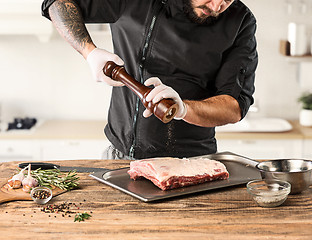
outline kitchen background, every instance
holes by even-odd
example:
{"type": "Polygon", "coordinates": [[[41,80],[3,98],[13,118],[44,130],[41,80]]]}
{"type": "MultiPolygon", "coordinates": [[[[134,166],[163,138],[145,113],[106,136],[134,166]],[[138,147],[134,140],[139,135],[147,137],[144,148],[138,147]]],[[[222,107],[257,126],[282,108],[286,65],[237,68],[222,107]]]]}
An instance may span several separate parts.
{"type": "MultiPolygon", "coordinates": [[[[44,18],[39,16],[34,24],[44,24],[38,32],[44,40],[42,42],[36,35],[7,34],[1,25],[0,40],[0,93],[1,113],[3,120],[9,120],[13,117],[20,116],[32,116],[44,119],[106,119],[110,96],[111,88],[101,83],[94,82],[89,71],[86,61],[76,52],[52,29],[49,36],[50,22],[44,18]],[[45,38],[50,38],[47,42],[45,38]]],[[[243,1],[254,13],[258,22],[257,34],[259,57],[259,64],[256,74],[256,90],[255,97],[259,115],[294,119],[298,118],[300,106],[297,99],[301,92],[310,87],[308,82],[312,82],[312,62],[290,63],[284,56],[279,53],[279,41],[287,38],[288,23],[292,21],[304,23],[308,26],[312,21],[312,0],[303,1],[295,0],[291,1],[281,0],[245,0],[243,1]]],[[[7,24],[7,28],[11,25],[17,29],[29,28],[32,22],[23,20],[23,14],[12,15],[11,21],[1,23],[5,8],[0,8],[0,25],[7,24]]],[[[98,33],[94,30],[91,34],[98,46],[110,50],[112,49],[109,32],[98,33]]],[[[40,15],[40,1],[23,0],[24,4],[34,2],[38,5],[37,13],[32,14],[40,15]]],[[[17,5],[23,1],[15,1],[17,5]]],[[[5,2],[15,2],[13,0],[5,2]]]]}
{"type": "MultiPolygon", "coordinates": [[[[49,21],[41,16],[40,10],[41,0],[0,0],[0,121],[5,122],[11,121],[15,117],[33,117],[46,120],[52,119],[65,120],[106,120],[111,91],[111,87],[93,80],[86,61],[63,40],[56,32],[49,21]]],[[[312,90],[312,62],[311,57],[301,58],[293,60],[279,53],[280,40],[287,40],[288,24],[292,22],[305,24],[309,35],[309,40],[307,44],[311,44],[312,20],[312,0],[242,0],[253,11],[258,23],[257,34],[259,58],[259,63],[256,75],[256,92],[254,96],[256,101],[257,113],[251,113],[261,117],[276,117],[291,120],[298,119],[300,108],[297,98],[305,91],[312,90]]],[[[89,25],[90,33],[97,46],[112,51],[112,46],[108,26],[104,25],[89,25]]]]}

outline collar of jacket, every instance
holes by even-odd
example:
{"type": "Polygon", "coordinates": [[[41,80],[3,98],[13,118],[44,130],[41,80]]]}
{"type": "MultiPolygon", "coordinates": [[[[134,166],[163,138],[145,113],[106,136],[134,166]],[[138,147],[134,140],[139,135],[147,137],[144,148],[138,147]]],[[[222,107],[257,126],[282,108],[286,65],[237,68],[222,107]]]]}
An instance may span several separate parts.
{"type": "MultiPolygon", "coordinates": [[[[166,9],[167,13],[173,17],[178,14],[184,13],[183,12],[183,0],[158,0],[161,1],[164,5],[166,9]]],[[[237,0],[234,0],[232,4],[230,5],[235,5],[233,4],[237,2],[237,0]]]]}
{"type": "Polygon", "coordinates": [[[166,9],[167,13],[173,17],[178,14],[184,13],[183,12],[183,0],[160,0],[164,5],[166,9]]]}

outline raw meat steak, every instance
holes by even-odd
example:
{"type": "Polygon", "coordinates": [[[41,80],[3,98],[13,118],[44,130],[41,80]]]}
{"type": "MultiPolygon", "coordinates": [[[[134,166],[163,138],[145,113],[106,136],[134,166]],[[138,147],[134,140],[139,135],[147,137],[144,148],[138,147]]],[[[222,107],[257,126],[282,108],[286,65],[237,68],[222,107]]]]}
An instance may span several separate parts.
{"type": "Polygon", "coordinates": [[[230,176],[226,169],[225,165],[218,161],[201,158],[192,159],[166,158],[153,158],[151,159],[138,160],[130,162],[130,169],[128,172],[131,178],[135,180],[141,177],[148,179],[161,189],[164,190],[172,189],[201,183],[221,179],[226,179],[230,176]]]}

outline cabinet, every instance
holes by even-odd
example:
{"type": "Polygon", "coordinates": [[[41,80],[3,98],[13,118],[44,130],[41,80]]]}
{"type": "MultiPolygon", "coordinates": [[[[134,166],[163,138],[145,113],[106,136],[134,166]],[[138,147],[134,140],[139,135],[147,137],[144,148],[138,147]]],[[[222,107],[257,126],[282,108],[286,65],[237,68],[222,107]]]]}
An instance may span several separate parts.
{"type": "Polygon", "coordinates": [[[35,141],[23,140],[0,140],[0,162],[15,161],[32,161],[40,159],[40,149],[36,142],[35,141]]]}
{"type": "Polygon", "coordinates": [[[101,159],[104,149],[110,145],[109,140],[47,140],[41,142],[40,146],[41,150],[41,158],[39,159],[46,160],[62,160],[85,159],[101,159]]]}
{"type": "Polygon", "coordinates": [[[49,120],[47,121],[43,121],[31,130],[26,132],[20,130],[5,132],[0,132],[0,162],[9,161],[44,161],[63,160],[86,159],[101,159],[103,151],[108,147],[110,143],[105,136],[103,132],[103,128],[107,122],[103,121],[84,121],[62,120],[49,120]]]}
{"type": "Polygon", "coordinates": [[[76,139],[78,140],[0,140],[0,162],[17,161],[40,161],[63,160],[86,159],[101,159],[103,151],[110,144],[108,140],[82,140],[76,139]]]}
{"type": "MultiPolygon", "coordinates": [[[[53,33],[54,29],[52,22],[42,16],[41,12],[41,8],[42,0],[0,0],[0,35],[34,35],[38,37],[41,42],[47,42],[51,37],[53,33]]],[[[87,24],[87,27],[93,37],[102,37],[110,34],[109,28],[109,24],[87,24]]]]}
{"type": "MultiPolygon", "coordinates": [[[[233,139],[229,140],[225,139],[220,139],[222,140],[218,140],[218,152],[228,151],[254,159],[266,159],[289,158],[298,158],[302,157],[302,150],[303,140],[299,139],[254,139],[243,139],[245,140],[233,139]]],[[[312,141],[311,144],[312,147],[312,141]]]]}
{"type": "Polygon", "coordinates": [[[305,141],[304,139],[303,148],[303,155],[302,157],[306,159],[312,160],[312,139],[306,139],[305,141]]]}

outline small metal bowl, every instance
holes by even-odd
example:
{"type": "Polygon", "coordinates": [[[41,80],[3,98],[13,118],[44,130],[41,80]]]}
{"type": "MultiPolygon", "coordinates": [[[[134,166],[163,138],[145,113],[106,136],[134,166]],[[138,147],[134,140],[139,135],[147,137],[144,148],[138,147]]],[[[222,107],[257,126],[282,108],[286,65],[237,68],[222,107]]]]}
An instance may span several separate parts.
{"type": "Polygon", "coordinates": [[[37,203],[40,204],[45,204],[51,200],[52,198],[52,190],[50,188],[46,187],[43,187],[39,186],[41,187],[36,187],[32,189],[30,194],[32,199],[37,203]]]}
{"type": "Polygon", "coordinates": [[[259,206],[264,207],[275,207],[280,205],[284,203],[285,199],[286,200],[291,189],[291,185],[287,182],[278,180],[255,180],[247,183],[247,192],[252,196],[254,200],[259,206]]]}
{"type": "Polygon", "coordinates": [[[308,189],[311,183],[312,171],[312,162],[308,160],[298,159],[276,159],[278,160],[273,160],[262,162],[256,165],[256,168],[260,171],[262,178],[267,180],[270,179],[276,179],[289,182],[291,185],[291,194],[296,194],[308,189]]]}

